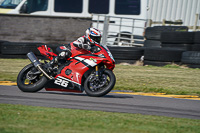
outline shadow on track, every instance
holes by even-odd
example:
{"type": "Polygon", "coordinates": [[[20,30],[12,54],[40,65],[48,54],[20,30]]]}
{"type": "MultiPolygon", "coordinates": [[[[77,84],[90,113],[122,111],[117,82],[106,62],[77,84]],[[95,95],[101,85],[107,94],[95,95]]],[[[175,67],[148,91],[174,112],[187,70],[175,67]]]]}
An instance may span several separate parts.
{"type": "MultiPolygon", "coordinates": [[[[91,97],[87,95],[88,94],[82,93],[77,93],[63,92],[50,92],[40,91],[42,92],[38,92],[36,93],[49,94],[63,95],[78,96],[84,96],[91,97]]],[[[98,98],[135,98],[132,96],[128,95],[116,94],[112,94],[110,93],[102,97],[95,97],[98,98]]]]}

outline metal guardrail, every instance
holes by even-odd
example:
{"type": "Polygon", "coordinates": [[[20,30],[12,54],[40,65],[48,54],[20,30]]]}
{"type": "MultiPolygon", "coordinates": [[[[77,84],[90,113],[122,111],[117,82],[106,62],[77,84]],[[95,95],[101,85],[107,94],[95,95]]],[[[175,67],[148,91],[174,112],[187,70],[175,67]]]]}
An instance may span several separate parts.
{"type": "Polygon", "coordinates": [[[140,19],[121,17],[109,16],[103,15],[99,15],[93,14],[93,27],[95,27],[99,29],[103,32],[102,41],[103,44],[109,45],[128,46],[132,46],[143,45],[144,38],[143,37],[143,33],[146,27],[146,22],[148,21],[144,19],[140,19]]]}

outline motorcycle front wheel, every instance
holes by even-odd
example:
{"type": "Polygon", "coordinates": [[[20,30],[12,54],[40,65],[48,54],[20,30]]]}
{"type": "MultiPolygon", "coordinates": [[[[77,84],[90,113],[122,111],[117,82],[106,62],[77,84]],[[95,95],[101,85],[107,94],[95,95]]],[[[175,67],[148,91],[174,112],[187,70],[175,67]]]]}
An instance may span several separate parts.
{"type": "Polygon", "coordinates": [[[47,78],[39,71],[32,65],[34,64],[30,64],[26,66],[20,71],[19,75],[18,73],[17,81],[17,85],[20,90],[24,92],[36,92],[42,89],[47,81],[47,78]]]}
{"type": "Polygon", "coordinates": [[[86,79],[84,83],[84,87],[85,91],[88,96],[96,97],[100,97],[105,95],[110,92],[113,88],[115,84],[116,80],[114,73],[110,70],[109,69],[105,69],[102,74],[98,77],[97,78],[95,74],[93,74],[93,73],[89,75],[86,79]]]}

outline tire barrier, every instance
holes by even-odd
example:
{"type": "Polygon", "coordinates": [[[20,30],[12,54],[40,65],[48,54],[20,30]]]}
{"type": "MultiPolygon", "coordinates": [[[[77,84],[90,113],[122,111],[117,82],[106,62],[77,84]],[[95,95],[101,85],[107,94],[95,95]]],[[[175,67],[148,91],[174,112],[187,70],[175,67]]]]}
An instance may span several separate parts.
{"type": "Polygon", "coordinates": [[[200,44],[193,44],[192,46],[192,50],[190,51],[200,51],[200,44]]]}
{"type": "Polygon", "coordinates": [[[188,27],[184,26],[153,26],[155,27],[150,27],[146,28],[145,33],[145,38],[148,40],[160,40],[161,38],[161,33],[164,32],[168,32],[166,31],[170,32],[183,31],[188,31],[188,27]]]}
{"type": "Polygon", "coordinates": [[[187,52],[183,52],[181,62],[185,65],[186,65],[191,68],[200,68],[200,51],[185,51],[187,52]]]}
{"type": "Polygon", "coordinates": [[[194,32],[162,32],[161,35],[161,42],[164,44],[168,43],[177,44],[193,44],[194,40],[194,32]]]}
{"type": "Polygon", "coordinates": [[[36,45],[41,44],[43,43],[38,43],[22,42],[6,42],[2,44],[1,49],[1,53],[4,55],[25,55],[29,52],[31,51],[35,52],[37,49],[36,45]]]}
{"type": "Polygon", "coordinates": [[[171,44],[173,43],[167,44],[163,44],[162,42],[161,47],[164,48],[169,48],[178,49],[182,50],[189,51],[193,49],[193,45],[191,44],[171,44]]]}
{"type": "Polygon", "coordinates": [[[166,48],[170,48],[179,49],[187,51],[189,51],[193,49],[193,46],[192,48],[194,41],[194,32],[162,32],[161,35],[161,47],[166,48]]]}
{"type": "Polygon", "coordinates": [[[193,64],[200,65],[200,51],[185,51],[187,52],[183,52],[181,62],[185,64],[193,64]]]}
{"type": "MultiPolygon", "coordinates": [[[[156,46],[152,40],[145,40],[151,42],[148,47],[144,45],[144,47],[146,47],[144,54],[144,65],[151,65],[162,66],[168,64],[176,63],[179,64],[186,65],[189,67],[196,68],[200,68],[199,60],[200,50],[200,32],[185,32],[188,30],[185,28],[187,30],[179,31],[181,30],[168,31],[164,31],[160,32],[160,37],[158,34],[158,30],[156,35],[153,31],[152,34],[151,34],[147,32],[147,38],[149,39],[153,39],[151,38],[158,40],[160,39],[161,44],[160,49],[157,48],[152,48],[155,47],[156,46]],[[151,48],[149,48],[149,47],[153,47],[151,48]]],[[[149,29],[153,30],[153,26],[149,29]]]]}
{"type": "Polygon", "coordinates": [[[139,47],[116,47],[118,46],[113,47],[109,46],[111,47],[108,47],[112,54],[116,62],[116,64],[123,63],[128,63],[132,64],[136,63],[136,61],[140,60],[144,53],[144,49],[139,47]]]}
{"type": "Polygon", "coordinates": [[[161,47],[161,42],[156,40],[145,40],[144,43],[144,47],[161,47]]]}
{"type": "Polygon", "coordinates": [[[200,32],[195,32],[194,35],[194,43],[196,44],[200,44],[200,32]]]}
{"type": "MultiPolygon", "coordinates": [[[[126,63],[135,64],[138,60],[142,60],[144,65],[150,65],[161,66],[174,63],[186,65],[190,67],[196,67],[200,68],[200,32],[185,32],[189,29],[184,26],[157,26],[153,27],[149,27],[146,29],[145,36],[146,40],[144,42],[144,47],[123,47],[112,45],[114,46],[108,46],[116,62],[116,64],[121,63],[126,63]]],[[[44,59],[42,57],[37,49],[38,46],[44,45],[43,43],[39,43],[33,42],[35,43],[25,42],[16,42],[0,41],[0,58],[27,58],[26,54],[31,51],[35,53],[40,59],[44,59]]],[[[54,51],[55,51],[57,47],[63,44],[45,44],[49,47],[54,51]]]]}
{"type": "Polygon", "coordinates": [[[1,48],[3,43],[7,42],[9,41],[6,41],[0,40],[0,55],[1,53],[1,48]]]}
{"type": "Polygon", "coordinates": [[[194,44],[192,46],[192,50],[190,51],[200,51],[200,32],[194,32],[194,44]]]}
{"type": "Polygon", "coordinates": [[[179,49],[163,48],[146,48],[144,52],[144,60],[151,61],[169,62],[180,62],[181,60],[182,53],[185,51],[179,49]]]}
{"type": "Polygon", "coordinates": [[[1,46],[0,47],[1,48],[0,51],[1,51],[0,54],[0,58],[20,58],[24,59],[27,58],[26,54],[31,51],[35,53],[39,59],[44,59],[43,55],[42,57],[41,55],[37,48],[38,47],[42,45],[46,45],[52,49],[54,52],[58,46],[63,45],[61,44],[46,44],[34,42],[35,43],[27,42],[11,42],[3,41],[5,42],[1,41],[4,43],[0,43],[1,46]]]}
{"type": "Polygon", "coordinates": [[[146,38],[145,42],[144,43],[144,47],[161,47],[161,34],[164,32],[170,32],[185,31],[185,32],[188,31],[188,27],[184,26],[153,26],[155,27],[150,27],[146,28],[144,37],[146,38]]]}

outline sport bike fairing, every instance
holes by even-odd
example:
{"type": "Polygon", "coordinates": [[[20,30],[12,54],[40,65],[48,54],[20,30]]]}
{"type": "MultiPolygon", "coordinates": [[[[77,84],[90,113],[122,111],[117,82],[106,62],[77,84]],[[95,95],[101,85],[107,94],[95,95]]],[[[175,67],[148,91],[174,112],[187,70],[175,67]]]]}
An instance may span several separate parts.
{"type": "Polygon", "coordinates": [[[114,63],[114,59],[110,58],[109,51],[107,51],[103,48],[101,48],[101,51],[92,54],[89,52],[85,50],[80,50],[79,52],[75,53],[72,54],[72,58],[70,59],[70,63],[64,67],[61,71],[61,73],[56,76],[55,79],[56,80],[49,80],[45,86],[46,90],[51,91],[53,91],[55,87],[56,89],[54,90],[58,91],[58,89],[62,89],[60,91],[68,90],[69,89],[73,92],[83,92],[84,89],[83,89],[81,85],[82,83],[83,75],[90,69],[103,62],[108,68],[109,66],[111,70],[112,69],[114,68],[113,63],[114,63]]]}

